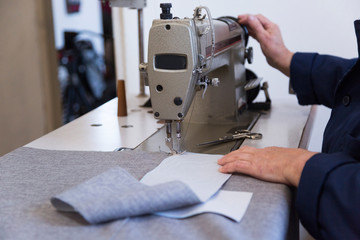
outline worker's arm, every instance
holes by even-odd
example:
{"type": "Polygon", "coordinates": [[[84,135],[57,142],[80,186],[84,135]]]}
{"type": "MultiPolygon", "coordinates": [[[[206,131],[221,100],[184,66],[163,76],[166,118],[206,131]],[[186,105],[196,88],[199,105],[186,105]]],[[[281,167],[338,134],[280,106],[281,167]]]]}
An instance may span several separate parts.
{"type": "Polygon", "coordinates": [[[300,104],[321,104],[331,108],[335,90],[338,83],[346,73],[355,63],[357,59],[345,59],[337,57],[325,55],[320,55],[316,53],[293,53],[287,49],[283,41],[279,27],[262,15],[239,15],[239,23],[247,27],[250,35],[258,41],[265,56],[269,64],[286,75],[289,76],[293,87],[297,95],[300,104]]]}
{"type": "Polygon", "coordinates": [[[359,205],[360,199],[360,162],[348,154],[338,152],[330,154],[321,153],[313,156],[306,164],[303,171],[297,191],[296,208],[302,223],[315,239],[360,239],[360,233],[359,223],[360,217],[360,209],[359,205]]]}
{"type": "Polygon", "coordinates": [[[260,149],[245,146],[236,151],[230,153],[221,158],[218,162],[221,166],[220,171],[226,173],[244,173],[266,181],[282,183],[298,187],[296,203],[296,208],[303,224],[310,233],[317,239],[358,239],[360,235],[359,221],[360,217],[360,163],[349,155],[342,153],[327,154],[310,152],[302,149],[295,149],[271,147],[260,149]]]}
{"type": "MultiPolygon", "coordinates": [[[[298,187],[296,205],[301,221],[308,231],[317,239],[360,239],[359,221],[360,211],[360,184],[359,141],[357,137],[351,137],[351,142],[344,142],[345,149],[348,148],[352,151],[335,152],[330,154],[310,152],[302,149],[294,149],[273,147],[261,149],[245,147],[226,155],[218,161],[221,172],[233,173],[235,172],[247,174],[263,180],[287,184],[298,187]]],[[[290,55],[283,43],[278,27],[262,16],[241,15],[239,22],[247,26],[251,35],[258,40],[269,63],[274,67],[291,77],[291,82],[301,104],[323,104],[329,107],[333,106],[335,89],[340,86],[341,80],[351,76],[346,74],[356,64],[356,59],[349,60],[315,53],[298,53],[290,55]]]]}
{"type": "Polygon", "coordinates": [[[334,56],[326,55],[322,55],[315,53],[295,53],[292,59],[290,67],[290,80],[293,88],[296,93],[299,103],[303,105],[312,104],[320,104],[332,108],[333,104],[335,91],[340,81],[345,77],[347,72],[355,65],[357,59],[345,59],[334,56]]]}

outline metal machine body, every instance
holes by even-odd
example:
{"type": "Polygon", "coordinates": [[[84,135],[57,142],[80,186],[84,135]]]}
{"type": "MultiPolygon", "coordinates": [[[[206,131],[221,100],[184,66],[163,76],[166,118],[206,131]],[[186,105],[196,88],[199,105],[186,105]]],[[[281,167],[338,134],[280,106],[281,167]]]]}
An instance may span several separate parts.
{"type": "Polygon", "coordinates": [[[137,9],[141,9],[146,7],[146,0],[105,0],[110,2],[110,6],[113,7],[123,7],[137,9]]]}
{"type": "Polygon", "coordinates": [[[185,150],[181,141],[182,124],[210,125],[237,125],[241,120],[243,111],[247,106],[246,92],[244,88],[247,82],[245,74],[246,70],[244,65],[246,58],[251,61],[251,49],[246,49],[248,35],[246,29],[239,25],[236,20],[230,17],[224,17],[217,19],[212,19],[209,10],[205,7],[199,7],[195,9],[193,18],[172,18],[169,8],[172,4],[162,4],[163,12],[160,19],[154,20],[149,34],[148,55],[148,64],[140,64],[140,71],[147,76],[147,80],[150,90],[151,100],[155,118],[165,121],[167,125],[166,130],[166,144],[174,152],[185,150]],[[175,148],[172,139],[172,122],[176,122],[176,129],[177,143],[175,148]],[[201,12],[202,8],[206,10],[207,18],[201,12]]]}

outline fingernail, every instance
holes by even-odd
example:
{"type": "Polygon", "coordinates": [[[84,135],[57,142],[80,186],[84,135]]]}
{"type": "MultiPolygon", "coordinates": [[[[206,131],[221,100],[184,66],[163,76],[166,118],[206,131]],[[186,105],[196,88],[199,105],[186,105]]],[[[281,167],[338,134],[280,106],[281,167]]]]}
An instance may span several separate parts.
{"type": "Polygon", "coordinates": [[[252,15],[251,14],[248,18],[249,21],[254,21],[255,19],[256,18],[252,15]]]}

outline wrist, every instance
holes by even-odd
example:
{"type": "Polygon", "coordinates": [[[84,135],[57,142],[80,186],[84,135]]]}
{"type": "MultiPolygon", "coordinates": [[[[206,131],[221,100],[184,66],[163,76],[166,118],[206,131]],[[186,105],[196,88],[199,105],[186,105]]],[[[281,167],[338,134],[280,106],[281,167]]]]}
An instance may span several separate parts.
{"type": "Polygon", "coordinates": [[[281,62],[278,63],[277,69],[287,76],[290,77],[290,67],[291,63],[294,53],[295,52],[292,52],[287,49],[285,49],[282,54],[282,56],[278,59],[281,59],[281,62]]]}
{"type": "Polygon", "coordinates": [[[299,156],[294,159],[290,159],[288,160],[288,164],[284,171],[284,177],[289,184],[289,185],[293,186],[298,187],[302,173],[306,163],[312,156],[316,154],[316,152],[312,152],[305,150],[301,149],[302,153],[297,154],[299,156]]]}

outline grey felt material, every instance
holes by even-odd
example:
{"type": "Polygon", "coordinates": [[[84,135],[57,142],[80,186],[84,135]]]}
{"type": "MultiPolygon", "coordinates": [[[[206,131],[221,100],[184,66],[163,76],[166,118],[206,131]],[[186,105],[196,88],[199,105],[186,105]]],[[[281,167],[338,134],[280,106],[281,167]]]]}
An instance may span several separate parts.
{"type": "Polygon", "coordinates": [[[297,229],[298,223],[294,217],[291,191],[286,185],[268,183],[260,181],[250,177],[239,175],[233,175],[221,189],[225,190],[255,192],[243,220],[239,223],[215,214],[203,214],[186,219],[173,219],[150,215],[121,219],[101,224],[93,225],[88,224],[79,214],[57,212],[48,200],[53,196],[117,166],[124,169],[138,180],[148,172],[156,167],[167,155],[163,153],[150,153],[139,151],[109,152],[51,151],[22,147],[0,158],[0,239],[164,239],[294,239],[298,238],[297,229]]]}
{"type": "Polygon", "coordinates": [[[61,211],[73,212],[77,212],[81,214],[88,223],[95,224],[121,218],[136,216],[183,207],[199,203],[199,199],[187,185],[179,181],[174,181],[153,186],[148,186],[140,182],[123,169],[119,167],[115,167],[76,186],[52,198],[51,201],[52,205],[61,211]]]}

